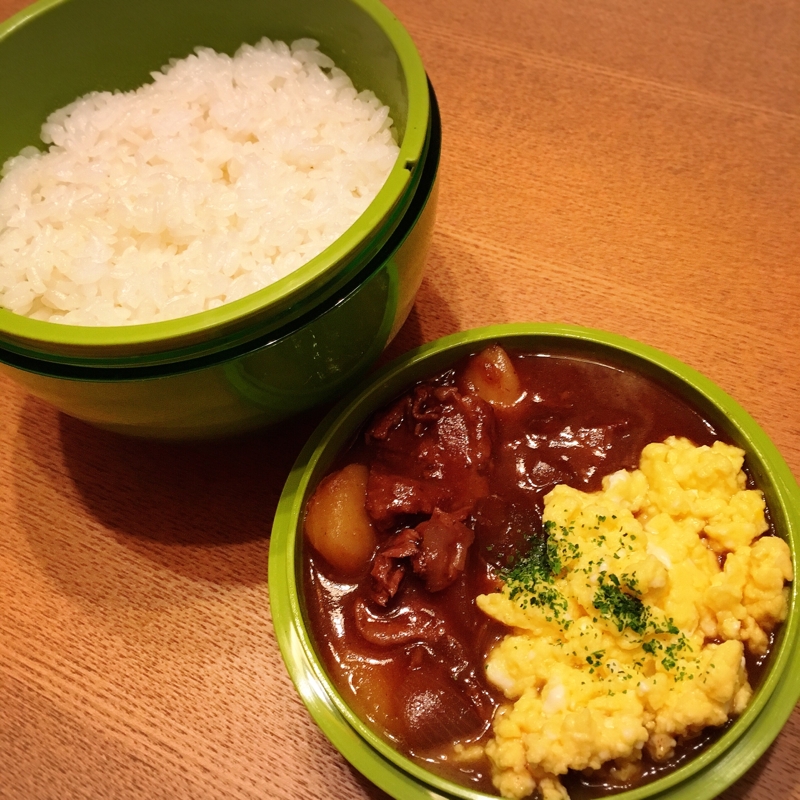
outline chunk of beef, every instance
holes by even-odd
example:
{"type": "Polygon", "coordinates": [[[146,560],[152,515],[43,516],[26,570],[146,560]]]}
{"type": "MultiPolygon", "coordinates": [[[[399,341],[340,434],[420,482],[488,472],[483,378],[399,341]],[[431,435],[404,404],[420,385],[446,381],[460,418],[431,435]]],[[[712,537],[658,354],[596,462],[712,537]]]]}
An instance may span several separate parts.
{"type": "Polygon", "coordinates": [[[468,550],[474,539],[474,533],[462,523],[463,516],[443,512],[435,508],[431,519],[418,525],[416,529],[421,538],[417,551],[411,558],[414,572],[423,578],[427,589],[432,592],[440,591],[451,585],[465,569],[468,550]]]}
{"type": "Polygon", "coordinates": [[[365,435],[367,442],[374,441],[385,441],[388,437],[391,431],[399,427],[405,419],[411,408],[411,396],[405,395],[387,409],[377,413],[372,422],[365,435]]]}
{"type": "Polygon", "coordinates": [[[379,605],[386,606],[397,593],[409,566],[423,579],[427,590],[433,592],[441,591],[451,585],[463,572],[466,566],[468,550],[474,539],[474,533],[462,523],[466,512],[450,514],[436,508],[429,520],[421,523],[414,529],[405,529],[388,539],[378,550],[374,558],[371,571],[372,579],[372,597],[379,605]]]}
{"type": "Polygon", "coordinates": [[[429,482],[425,482],[408,476],[390,473],[379,467],[371,467],[367,482],[366,508],[369,515],[378,526],[384,530],[393,526],[399,517],[423,514],[427,516],[433,513],[434,508],[446,498],[448,494],[443,486],[429,482]]]}
{"type": "Polygon", "coordinates": [[[390,538],[380,546],[373,560],[371,572],[372,581],[371,594],[374,601],[385,607],[398,590],[408,567],[407,559],[415,554],[418,550],[421,535],[413,529],[405,529],[390,538]]]}
{"type": "Polygon", "coordinates": [[[472,506],[475,500],[488,494],[488,480],[492,467],[492,452],[495,435],[495,423],[491,406],[474,396],[460,394],[454,386],[427,384],[417,385],[411,394],[400,400],[374,421],[366,437],[376,456],[371,468],[367,491],[367,510],[379,527],[388,530],[410,520],[400,520],[403,515],[430,514],[436,505],[447,513],[472,506]]]}
{"type": "Polygon", "coordinates": [[[486,468],[490,465],[495,428],[493,411],[489,405],[473,395],[461,395],[454,386],[417,386],[411,412],[419,427],[419,434],[422,441],[417,453],[427,465],[429,474],[435,475],[442,471],[456,471],[468,468],[486,468]]]}

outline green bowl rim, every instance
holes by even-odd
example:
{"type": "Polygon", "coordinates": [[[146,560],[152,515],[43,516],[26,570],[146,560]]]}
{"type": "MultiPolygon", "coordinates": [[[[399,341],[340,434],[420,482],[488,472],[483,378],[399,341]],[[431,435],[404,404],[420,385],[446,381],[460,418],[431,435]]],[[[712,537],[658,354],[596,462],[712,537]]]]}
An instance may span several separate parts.
{"type": "MultiPolygon", "coordinates": [[[[420,55],[410,35],[394,14],[378,0],[348,0],[359,7],[379,25],[396,50],[408,87],[408,117],[405,133],[398,158],[385,184],[364,212],[342,235],[320,254],[288,275],[263,289],[217,308],[172,320],[121,326],[76,326],[30,319],[0,307],[0,338],[36,345],[40,349],[57,352],[62,348],[131,348],[146,345],[169,349],[179,346],[181,341],[198,337],[209,338],[217,328],[239,327],[251,319],[272,312],[279,313],[321,288],[347,266],[349,256],[366,242],[373,232],[385,226],[393,211],[402,201],[408,189],[412,173],[419,167],[427,133],[430,109],[427,77],[420,55]]],[[[34,21],[52,8],[75,0],[38,0],[0,24],[0,44],[17,29],[34,21]]]]}
{"type": "Polygon", "coordinates": [[[249,355],[264,347],[270,346],[295,333],[344,302],[388,263],[402,247],[424,211],[436,185],[441,154],[441,122],[435,88],[428,82],[431,107],[430,141],[426,141],[421,169],[412,176],[413,192],[402,219],[372,258],[331,294],[285,324],[266,328],[243,340],[228,341],[221,339],[214,340],[213,349],[209,343],[179,351],[166,351],[154,357],[141,354],[124,358],[103,358],[57,357],[29,351],[0,342],[0,365],[50,378],[104,382],[131,381],[172,376],[202,369],[249,355]]]}
{"type": "MultiPolygon", "coordinates": [[[[481,800],[491,797],[436,776],[398,753],[355,715],[327,678],[304,626],[298,585],[289,577],[297,574],[296,543],[298,524],[311,483],[330,463],[335,453],[327,452],[332,442],[341,447],[341,437],[353,434],[371,412],[386,403],[413,382],[491,341],[537,338],[588,345],[603,351],[613,363],[615,356],[641,364],[713,406],[720,418],[726,418],[748,456],[767,468],[774,490],[770,511],[789,542],[795,574],[800,546],[800,489],[785,461],[760,426],[733,398],[694,369],[660,350],[613,333],[578,326],[546,323],[513,323],[470,330],[448,336],[410,351],[371,376],[342,401],[322,421],[297,458],[281,495],[273,525],[269,559],[269,591],[275,632],[286,666],[309,712],[326,735],[351,764],[393,797],[411,800],[436,797],[481,800]],[[442,363],[423,369],[431,359],[442,363]]],[[[800,672],[787,669],[793,657],[800,657],[800,615],[797,580],[791,584],[789,615],[781,628],[781,644],[748,708],[717,740],[697,756],[660,779],[614,796],[615,800],[640,800],[653,797],[692,800],[710,800],[745,773],[775,738],[800,697],[800,672]]]]}

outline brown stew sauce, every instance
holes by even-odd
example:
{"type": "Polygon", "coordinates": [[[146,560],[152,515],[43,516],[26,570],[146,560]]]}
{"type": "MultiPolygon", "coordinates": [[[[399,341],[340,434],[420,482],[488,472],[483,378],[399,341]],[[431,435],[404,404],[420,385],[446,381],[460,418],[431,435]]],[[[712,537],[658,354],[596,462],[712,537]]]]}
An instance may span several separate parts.
{"type": "MultiPolygon", "coordinates": [[[[559,482],[590,492],[601,488],[601,478],[617,470],[636,468],[644,445],[678,434],[701,446],[726,437],[687,403],[657,383],[636,373],[574,355],[541,355],[509,351],[525,394],[512,408],[494,408],[471,393],[464,377],[466,362],[418,385],[375,416],[335,466],[357,463],[368,466],[367,508],[379,535],[374,559],[355,578],[341,575],[310,546],[305,546],[304,593],[307,616],[316,646],[332,678],[356,713],[402,752],[428,768],[469,787],[493,793],[488,762],[459,760],[458,749],[490,739],[492,717],[503,697],[484,678],[484,664],[491,647],[508,631],[476,609],[476,595],[498,590],[497,569],[511,562],[528,537],[541,531],[542,498],[559,482]]],[[[600,796],[636,786],[675,768],[721,732],[713,731],[684,744],[668,762],[656,765],[645,758],[640,774],[627,783],[615,783],[611,769],[565,776],[564,783],[574,800],[600,796]]],[[[758,681],[764,658],[747,667],[752,684],[758,681]]]]}

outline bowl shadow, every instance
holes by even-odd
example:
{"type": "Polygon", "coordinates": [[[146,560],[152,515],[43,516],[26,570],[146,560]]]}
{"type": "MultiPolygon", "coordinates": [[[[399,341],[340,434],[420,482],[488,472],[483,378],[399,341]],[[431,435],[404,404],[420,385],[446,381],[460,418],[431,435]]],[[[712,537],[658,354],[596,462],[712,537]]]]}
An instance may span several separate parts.
{"type": "Polygon", "coordinates": [[[294,460],[323,413],[319,412],[298,417],[290,424],[226,440],[177,443],[139,440],[97,429],[62,414],[60,421],[61,442],[67,468],[90,513],[134,550],[156,559],[172,570],[219,583],[261,583],[265,580],[269,534],[278,500],[294,460]],[[237,558],[235,564],[225,557],[225,549],[253,543],[250,564],[237,558]],[[180,551],[189,547],[193,557],[187,560],[180,551]]]}
{"type": "MultiPolygon", "coordinates": [[[[63,586],[72,585],[77,577],[89,572],[80,551],[99,537],[182,577],[219,584],[258,585],[266,581],[270,532],[280,494],[298,453],[332,404],[314,409],[273,427],[225,439],[189,442],[169,442],[134,438],[98,428],[61,413],[29,395],[24,402],[18,431],[15,475],[21,517],[34,552],[63,586]],[[54,492],[65,497],[61,502],[41,504],[42,493],[54,492]],[[37,476],[31,476],[31,465],[41,465],[37,476]]],[[[415,309],[381,360],[381,364],[426,340],[415,309]]]]}
{"type": "Polygon", "coordinates": [[[25,400],[17,433],[15,477],[21,520],[35,554],[62,586],[73,585],[81,574],[89,575],[91,565],[83,563],[91,546],[121,546],[167,570],[188,578],[220,584],[261,584],[266,582],[270,529],[279,497],[296,455],[324,413],[324,409],[298,417],[291,424],[228,440],[180,443],[162,442],[133,438],[101,430],[49,408],[31,396],[25,400]],[[42,500],[47,492],[62,496],[60,500],[42,500]]]}

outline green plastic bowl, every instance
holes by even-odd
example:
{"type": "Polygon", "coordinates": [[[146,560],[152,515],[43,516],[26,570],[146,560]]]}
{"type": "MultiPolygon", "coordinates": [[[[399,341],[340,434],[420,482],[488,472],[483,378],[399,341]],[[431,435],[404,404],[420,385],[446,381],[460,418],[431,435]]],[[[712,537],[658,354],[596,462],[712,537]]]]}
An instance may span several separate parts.
{"type": "MultiPolygon", "coordinates": [[[[800,543],[800,490],[786,463],[768,437],[746,411],[716,385],[681,362],[653,348],[613,334],[566,325],[509,324],[464,332],[424,345],[388,365],[331,411],[315,432],[296,461],[279,502],[272,533],[269,558],[269,588],[274,627],[286,666],[309,712],[332,743],[353,766],[397,800],[430,800],[435,797],[483,800],[489,797],[434,775],[398,753],[353,713],[331,682],[314,647],[305,622],[301,567],[302,525],[306,501],[340,452],[372,414],[421,379],[432,376],[493,342],[533,352],[575,352],[615,363],[653,378],[696,407],[710,421],[746,451],[747,466],[766,498],[775,528],[790,546],[795,574],[800,543]]],[[[743,775],[772,743],[800,697],[800,672],[794,666],[800,658],[800,617],[797,582],[793,582],[788,615],[777,636],[766,674],[745,712],[716,741],[691,760],[664,777],[630,791],[614,795],[615,800],[667,799],[672,800],[710,800],[743,775]]]]}
{"type": "Polygon", "coordinates": [[[201,45],[232,54],[243,42],[254,43],[264,36],[287,41],[310,36],[351,76],[357,88],[371,88],[391,109],[401,153],[384,187],[357,222],[320,255],[271,286],[220,308],[165,322],[98,328],[40,322],[0,309],[0,369],[33,393],[69,414],[104,427],[144,436],[183,438],[227,434],[271,423],[339,395],[369,368],[408,315],[420,283],[434,219],[441,132],[434,96],[417,50],[401,23],[376,0],[67,0],[40,0],[0,26],[0,163],[29,145],[40,145],[39,129],[49,113],[91,90],[134,89],[170,59],[184,57],[201,45]]]}

